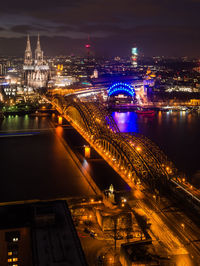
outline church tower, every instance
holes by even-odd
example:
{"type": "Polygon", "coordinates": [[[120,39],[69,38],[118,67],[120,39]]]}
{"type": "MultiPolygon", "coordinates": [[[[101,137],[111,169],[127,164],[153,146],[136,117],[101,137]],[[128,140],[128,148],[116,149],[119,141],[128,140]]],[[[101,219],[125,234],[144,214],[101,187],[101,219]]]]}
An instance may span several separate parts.
{"type": "Polygon", "coordinates": [[[32,65],[32,53],[31,48],[29,34],[27,37],[27,43],[25,53],[24,61],[24,65],[28,65],[26,66],[32,65]]]}
{"type": "Polygon", "coordinates": [[[35,60],[32,59],[32,54],[29,36],[27,38],[27,44],[25,52],[25,56],[23,68],[24,72],[24,85],[35,89],[41,88],[47,86],[48,79],[50,74],[49,69],[48,63],[43,59],[43,51],[41,50],[39,34],[38,36],[37,43],[35,51],[35,60]]]}
{"type": "Polygon", "coordinates": [[[38,33],[37,47],[36,45],[35,56],[35,65],[43,65],[43,51],[41,50],[40,41],[39,35],[38,33]]]}

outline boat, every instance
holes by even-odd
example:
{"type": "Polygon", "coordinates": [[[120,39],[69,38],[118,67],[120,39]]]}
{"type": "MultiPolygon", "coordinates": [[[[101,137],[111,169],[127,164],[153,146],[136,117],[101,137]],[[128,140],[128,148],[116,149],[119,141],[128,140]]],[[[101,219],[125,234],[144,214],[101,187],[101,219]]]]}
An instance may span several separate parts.
{"type": "Polygon", "coordinates": [[[138,114],[145,115],[154,115],[155,114],[155,110],[149,109],[143,109],[141,108],[134,111],[138,114]]]}

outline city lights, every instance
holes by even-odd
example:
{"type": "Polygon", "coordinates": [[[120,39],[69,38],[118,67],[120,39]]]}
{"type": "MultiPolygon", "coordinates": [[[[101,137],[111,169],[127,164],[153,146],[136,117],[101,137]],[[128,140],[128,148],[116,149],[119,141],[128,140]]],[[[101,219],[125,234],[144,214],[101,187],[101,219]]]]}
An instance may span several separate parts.
{"type": "MultiPolygon", "coordinates": [[[[193,18],[198,18],[197,9],[186,1],[181,5],[181,9],[187,11],[191,28],[186,27],[189,38],[184,38],[186,30],[176,26],[177,21],[187,26],[184,14],[178,10],[178,5],[159,2],[156,6],[156,12],[152,12],[154,5],[146,1],[144,5],[136,1],[121,2],[117,0],[111,9],[103,3],[81,1],[76,5],[54,3],[43,3],[49,10],[45,14],[45,26],[39,17],[44,13],[39,5],[34,11],[28,6],[23,8],[16,2],[14,6],[10,3],[9,8],[5,8],[6,2],[1,5],[5,16],[2,28],[0,66],[0,116],[1,168],[0,237],[0,265],[34,265],[35,261],[41,264],[52,265],[56,262],[66,264],[72,263],[77,266],[92,265],[180,265],[199,265],[200,257],[199,241],[200,235],[198,220],[200,209],[199,166],[200,65],[199,58],[194,56],[198,49],[198,36],[192,39],[193,18]],[[190,47],[190,56],[179,56],[190,47]],[[176,15],[168,20],[170,7],[176,15]],[[112,23],[107,22],[108,15],[112,18],[112,23]],[[27,25],[17,25],[25,20],[27,25]],[[163,29],[162,20],[167,24],[163,29]],[[28,29],[30,35],[24,37],[28,29]]],[[[196,8],[199,3],[193,3],[196,8]]]]}
{"type": "Polygon", "coordinates": [[[111,96],[116,94],[117,93],[122,93],[120,92],[124,93],[123,92],[128,94],[129,95],[133,97],[135,93],[133,88],[129,85],[125,83],[116,83],[112,85],[108,90],[108,95],[111,96]]]}

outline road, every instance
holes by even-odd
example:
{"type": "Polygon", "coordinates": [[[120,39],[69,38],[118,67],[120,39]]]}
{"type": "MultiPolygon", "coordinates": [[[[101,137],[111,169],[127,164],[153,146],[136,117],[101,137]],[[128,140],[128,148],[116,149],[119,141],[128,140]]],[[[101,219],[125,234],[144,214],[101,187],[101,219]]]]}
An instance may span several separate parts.
{"type": "Polygon", "coordinates": [[[172,205],[168,199],[162,198],[158,200],[147,192],[135,191],[134,196],[134,200],[130,201],[129,204],[137,213],[148,218],[148,221],[151,225],[149,231],[149,233],[153,241],[154,246],[158,254],[164,257],[169,259],[169,261],[163,262],[163,265],[200,265],[200,229],[185,215],[183,211],[172,205]]]}

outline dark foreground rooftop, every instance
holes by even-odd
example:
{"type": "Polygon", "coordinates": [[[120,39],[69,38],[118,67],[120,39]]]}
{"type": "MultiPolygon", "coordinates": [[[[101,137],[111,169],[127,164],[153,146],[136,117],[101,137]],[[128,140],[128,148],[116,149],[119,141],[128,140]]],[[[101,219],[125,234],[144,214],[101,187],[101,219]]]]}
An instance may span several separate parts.
{"type": "Polygon", "coordinates": [[[66,202],[64,201],[50,201],[46,202],[35,202],[28,204],[24,204],[4,206],[0,206],[0,265],[4,265],[9,262],[15,262],[15,265],[38,265],[46,266],[44,265],[74,266],[72,265],[79,266],[87,265],[83,251],[72,220],[71,215],[66,202]]]}

